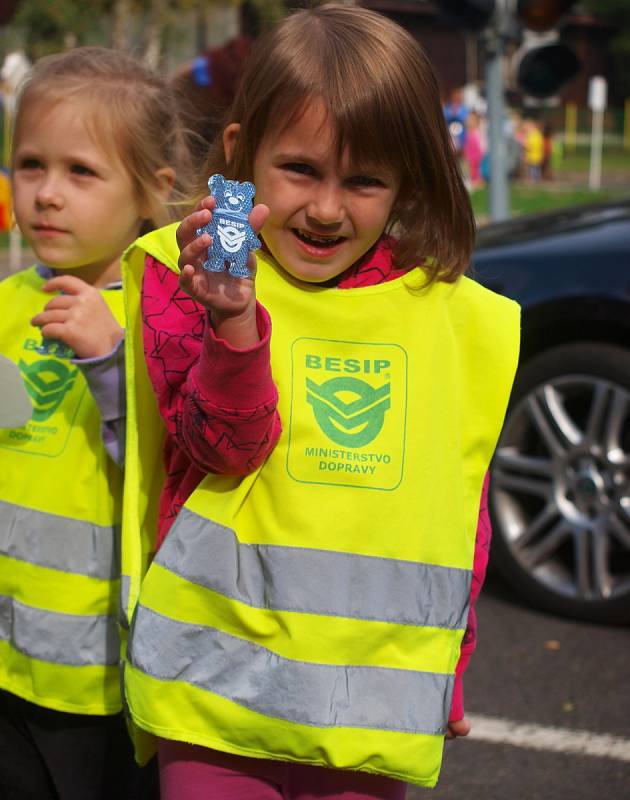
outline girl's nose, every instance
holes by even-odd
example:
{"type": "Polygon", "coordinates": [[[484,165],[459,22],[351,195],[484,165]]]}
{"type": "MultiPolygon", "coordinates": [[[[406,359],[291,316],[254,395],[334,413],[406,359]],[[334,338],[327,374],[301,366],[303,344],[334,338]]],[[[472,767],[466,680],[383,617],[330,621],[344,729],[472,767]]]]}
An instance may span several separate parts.
{"type": "Polygon", "coordinates": [[[310,219],[322,225],[330,226],[341,223],[344,217],[344,201],[342,188],[331,182],[324,182],[317,187],[307,207],[307,214],[310,219]]]}
{"type": "Polygon", "coordinates": [[[37,204],[42,207],[61,207],[63,204],[63,198],[58,186],[51,176],[46,176],[38,187],[36,193],[35,199],[37,204]]]}

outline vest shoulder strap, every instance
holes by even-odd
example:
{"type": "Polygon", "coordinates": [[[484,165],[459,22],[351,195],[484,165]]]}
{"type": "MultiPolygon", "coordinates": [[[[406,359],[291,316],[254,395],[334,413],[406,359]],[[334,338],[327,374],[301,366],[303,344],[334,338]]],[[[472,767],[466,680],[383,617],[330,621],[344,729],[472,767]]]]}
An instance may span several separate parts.
{"type": "Polygon", "coordinates": [[[148,233],[136,240],[126,251],[125,256],[129,256],[133,250],[140,250],[154,257],[174,272],[179,272],[177,264],[179,252],[176,237],[176,231],[179,223],[174,223],[148,233]]]}

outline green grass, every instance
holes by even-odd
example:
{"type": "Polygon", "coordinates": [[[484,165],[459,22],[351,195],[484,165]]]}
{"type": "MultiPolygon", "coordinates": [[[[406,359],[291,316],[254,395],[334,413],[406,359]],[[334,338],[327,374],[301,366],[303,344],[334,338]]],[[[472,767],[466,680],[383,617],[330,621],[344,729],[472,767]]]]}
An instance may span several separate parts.
{"type": "MultiPolygon", "coordinates": [[[[566,173],[582,172],[587,177],[590,165],[590,148],[579,147],[574,151],[569,151],[554,157],[553,166],[555,172],[559,178],[566,173]]],[[[604,149],[602,156],[602,170],[604,174],[608,172],[613,173],[619,170],[630,172],[630,151],[617,147],[604,149]]]]}
{"type": "MultiPolygon", "coordinates": [[[[630,189],[607,189],[600,191],[591,191],[585,188],[548,188],[539,188],[535,186],[513,185],[510,190],[510,208],[513,215],[532,213],[588,203],[602,202],[630,196],[630,189]]],[[[487,219],[489,212],[489,205],[488,188],[483,188],[472,193],[471,198],[473,210],[479,222],[487,219]]]]}
{"type": "MultiPolygon", "coordinates": [[[[553,181],[530,185],[521,181],[513,183],[510,188],[510,210],[513,215],[527,214],[588,203],[602,202],[630,196],[630,152],[624,150],[619,146],[605,148],[602,158],[602,189],[598,191],[589,191],[588,186],[590,159],[589,147],[581,146],[574,151],[565,154],[557,153],[553,161],[553,181]]],[[[479,222],[487,221],[489,213],[488,187],[473,192],[471,199],[474,212],[479,222]]]]}

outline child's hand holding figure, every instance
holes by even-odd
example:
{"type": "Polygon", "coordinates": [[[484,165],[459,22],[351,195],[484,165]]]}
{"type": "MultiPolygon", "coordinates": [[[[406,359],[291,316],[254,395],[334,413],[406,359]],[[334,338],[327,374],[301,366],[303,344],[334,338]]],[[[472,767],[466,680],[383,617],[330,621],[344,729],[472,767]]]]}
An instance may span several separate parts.
{"type": "Polygon", "coordinates": [[[110,354],[124,336],[124,330],[115,319],[98,289],[75,276],[66,274],[53,277],[42,288],[47,292],[60,292],[47,303],[43,310],[31,319],[31,324],[40,327],[43,339],[59,340],[73,350],[77,357],[83,359],[100,357],[110,354]]]}
{"type": "MultiPolygon", "coordinates": [[[[224,339],[234,346],[243,348],[255,344],[259,339],[256,321],[256,301],[255,288],[256,258],[253,252],[249,253],[247,264],[251,277],[242,278],[234,277],[226,270],[222,272],[210,272],[202,266],[208,255],[208,249],[212,243],[212,237],[207,233],[197,236],[197,230],[210,223],[217,202],[210,196],[203,199],[192,214],[183,219],[177,230],[177,240],[180,251],[178,262],[180,269],[180,287],[196,301],[208,309],[213,329],[217,337],[224,339]]],[[[254,207],[248,217],[250,225],[256,234],[261,230],[269,214],[268,206],[260,204],[254,207]]]]}

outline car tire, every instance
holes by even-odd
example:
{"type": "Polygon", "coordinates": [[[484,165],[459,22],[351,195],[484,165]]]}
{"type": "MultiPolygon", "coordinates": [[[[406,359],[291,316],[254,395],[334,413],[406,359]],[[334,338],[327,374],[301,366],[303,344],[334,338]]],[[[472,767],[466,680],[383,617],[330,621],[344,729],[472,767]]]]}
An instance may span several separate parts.
{"type": "Polygon", "coordinates": [[[566,617],[601,623],[625,623],[630,621],[630,353],[620,347],[598,343],[561,345],[534,357],[519,368],[498,446],[491,467],[490,510],[493,527],[492,562],[511,587],[528,605],[566,617]]]}

